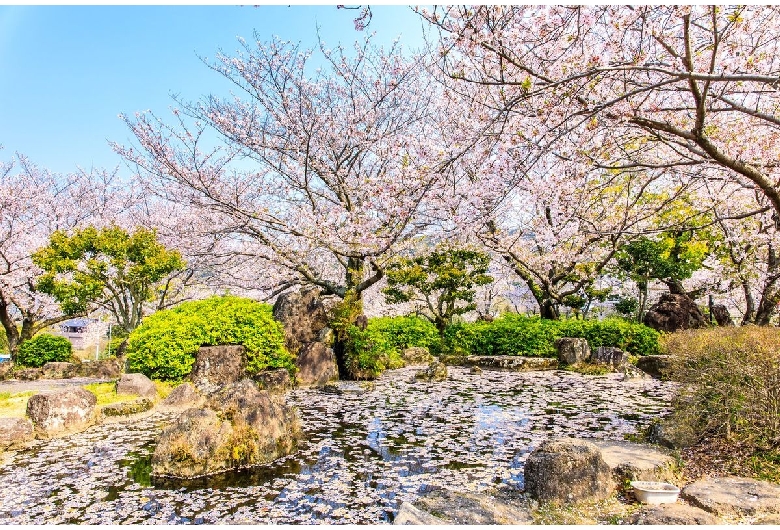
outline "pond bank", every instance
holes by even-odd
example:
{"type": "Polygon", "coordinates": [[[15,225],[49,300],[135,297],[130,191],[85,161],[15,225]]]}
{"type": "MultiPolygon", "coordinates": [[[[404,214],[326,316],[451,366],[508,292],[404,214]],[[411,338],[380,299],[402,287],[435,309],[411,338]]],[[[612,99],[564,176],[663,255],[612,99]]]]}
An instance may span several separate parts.
{"type": "Polygon", "coordinates": [[[372,390],[327,394],[317,390],[295,390],[289,394],[291,402],[299,408],[304,436],[298,452],[264,467],[202,479],[188,484],[154,483],[149,477],[149,461],[156,437],[173,415],[161,412],[132,422],[96,426],[83,433],[47,442],[36,442],[32,448],[11,454],[0,470],[0,523],[44,524],[59,523],[113,524],[126,523],[390,523],[402,501],[413,502],[423,493],[440,485],[456,491],[483,491],[496,487],[511,489],[523,487],[522,471],[526,456],[542,441],[552,436],[573,436],[620,440],[666,412],[673,385],[655,380],[623,381],[620,374],[591,377],[560,371],[518,373],[486,370],[480,375],[470,374],[467,368],[449,367],[450,379],[440,383],[423,383],[412,379],[418,367],[385,372],[372,390]]]}

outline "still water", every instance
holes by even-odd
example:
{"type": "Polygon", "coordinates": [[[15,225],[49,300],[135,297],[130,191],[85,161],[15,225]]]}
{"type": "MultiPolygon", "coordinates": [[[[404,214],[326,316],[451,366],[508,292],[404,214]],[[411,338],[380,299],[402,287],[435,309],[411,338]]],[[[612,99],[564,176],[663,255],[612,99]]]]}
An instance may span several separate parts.
{"type": "Polygon", "coordinates": [[[487,370],[475,376],[463,368],[449,367],[450,379],[440,383],[423,383],[412,380],[419,367],[385,372],[373,390],[336,395],[314,390],[294,390],[288,400],[298,408],[304,436],[297,453],[268,465],[184,483],[158,482],[148,476],[156,437],[173,415],[159,412],[142,420],[93,427],[86,432],[36,445],[13,454],[0,468],[0,524],[84,523],[89,524],[156,523],[214,524],[283,523],[378,524],[391,522],[402,501],[414,501],[418,496],[435,487],[477,492],[495,488],[523,488],[523,465],[529,452],[548,437],[567,436],[620,440],[667,412],[673,385],[654,380],[622,381],[622,375],[586,376],[560,371],[518,373],[487,370]]]}

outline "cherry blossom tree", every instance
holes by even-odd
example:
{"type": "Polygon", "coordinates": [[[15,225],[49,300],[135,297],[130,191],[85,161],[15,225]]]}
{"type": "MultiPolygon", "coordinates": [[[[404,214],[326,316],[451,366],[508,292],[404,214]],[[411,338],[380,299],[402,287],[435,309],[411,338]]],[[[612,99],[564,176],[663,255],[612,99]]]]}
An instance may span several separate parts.
{"type": "MultiPolygon", "coordinates": [[[[356,298],[382,278],[384,263],[414,236],[429,228],[436,212],[428,199],[441,189],[440,105],[436,87],[417,58],[406,60],[397,45],[386,52],[375,48],[368,39],[351,51],[320,47],[319,66],[312,51],[302,51],[291,44],[276,40],[270,43],[243,43],[243,51],[232,57],[220,54],[212,68],[233,82],[241,95],[226,100],[211,96],[198,103],[183,103],[174,112],[176,125],[168,125],[149,112],[125,120],[137,138],[138,147],[114,145],[116,151],[138,167],[141,174],[153,183],[157,194],[201,213],[213,223],[207,231],[212,238],[221,240],[227,261],[237,264],[251,261],[272,272],[277,290],[297,284],[318,285],[328,294],[344,298],[349,292],[356,298]]],[[[263,274],[254,280],[271,288],[263,274]]]]}

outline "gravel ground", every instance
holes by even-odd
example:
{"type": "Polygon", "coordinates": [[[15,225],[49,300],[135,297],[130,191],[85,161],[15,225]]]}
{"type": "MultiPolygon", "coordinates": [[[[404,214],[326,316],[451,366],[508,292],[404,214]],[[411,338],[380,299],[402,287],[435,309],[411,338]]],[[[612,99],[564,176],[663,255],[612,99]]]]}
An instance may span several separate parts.
{"type": "Polygon", "coordinates": [[[161,413],[117,424],[96,426],[80,434],[37,444],[32,448],[11,454],[0,468],[0,524],[84,524],[155,523],[300,524],[325,523],[378,524],[391,522],[402,501],[413,502],[430,488],[443,487],[457,491],[481,492],[499,488],[516,491],[524,485],[522,471],[526,457],[540,442],[555,435],[619,440],[667,412],[673,384],[652,380],[622,382],[622,375],[588,376],[560,371],[517,373],[485,370],[482,375],[471,375],[467,369],[449,366],[450,378],[442,383],[418,383],[412,378],[418,367],[385,372],[372,391],[329,394],[316,390],[294,390],[288,400],[299,409],[304,436],[297,453],[268,465],[188,483],[157,483],[148,477],[155,438],[174,415],[161,413]]]}

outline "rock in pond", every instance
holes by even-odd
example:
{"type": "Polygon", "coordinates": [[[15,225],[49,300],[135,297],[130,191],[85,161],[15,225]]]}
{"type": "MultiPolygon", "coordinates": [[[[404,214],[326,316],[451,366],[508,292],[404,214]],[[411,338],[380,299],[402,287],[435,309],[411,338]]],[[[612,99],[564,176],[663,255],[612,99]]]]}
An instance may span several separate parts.
{"type": "Polygon", "coordinates": [[[757,516],[780,513],[780,486],[764,481],[741,477],[727,476],[721,477],[706,478],[687,485],[682,491],[681,496],[690,503],[716,515],[742,515],[757,516]]]}
{"type": "Polygon", "coordinates": [[[668,355],[649,355],[640,357],[637,361],[637,368],[647,373],[655,378],[663,379],[667,374],[671,366],[671,357],[668,355]]]}
{"type": "Polygon", "coordinates": [[[77,367],[75,364],[67,362],[48,362],[41,367],[42,377],[46,379],[58,379],[69,378],[75,376],[77,372],[77,367]]]}
{"type": "Polygon", "coordinates": [[[19,447],[34,439],[34,431],[32,422],[26,418],[0,418],[0,450],[10,449],[19,447]]]}
{"type": "Polygon", "coordinates": [[[376,383],[373,381],[339,381],[326,384],[321,390],[326,393],[341,395],[348,394],[363,394],[372,391],[376,388],[376,383]]]}
{"type": "Polygon", "coordinates": [[[658,448],[648,444],[641,444],[622,441],[592,441],[601,452],[602,457],[612,471],[614,479],[619,483],[626,480],[633,481],[671,481],[674,477],[674,471],[676,464],[674,458],[658,448]]]}
{"type": "Polygon", "coordinates": [[[138,395],[138,396],[154,400],[158,397],[156,386],[146,375],[139,373],[132,373],[128,374],[123,374],[117,383],[116,390],[116,394],[138,395]]]}
{"type": "Polygon", "coordinates": [[[628,522],[633,525],[716,525],[721,524],[718,518],[707,512],[699,508],[682,504],[677,503],[673,504],[664,504],[641,509],[630,518],[628,522]]]}
{"type": "Polygon", "coordinates": [[[427,348],[421,347],[411,347],[403,350],[401,356],[404,362],[408,366],[421,365],[425,365],[433,361],[433,357],[427,348]]]}
{"type": "Polygon", "coordinates": [[[578,338],[563,337],[555,340],[555,346],[557,350],[559,362],[569,365],[572,365],[589,360],[591,356],[591,351],[586,339],[578,338]]]}
{"type": "Polygon", "coordinates": [[[198,350],[192,372],[189,377],[196,387],[206,392],[211,392],[223,385],[236,382],[245,377],[246,360],[244,345],[221,345],[219,346],[202,346],[198,350]]]}
{"type": "Polygon", "coordinates": [[[90,392],[82,388],[69,388],[58,392],[37,394],[30,397],[27,406],[27,415],[33,423],[36,434],[42,437],[51,437],[57,435],[84,430],[95,423],[97,398],[90,392]]]}
{"type": "Polygon", "coordinates": [[[260,388],[269,392],[270,393],[284,393],[292,389],[293,381],[288,371],[283,368],[273,370],[265,370],[258,373],[254,376],[254,380],[259,384],[260,388]]]}
{"type": "Polygon", "coordinates": [[[108,417],[127,416],[144,412],[152,409],[154,405],[153,401],[147,398],[140,398],[134,401],[110,404],[102,407],[101,412],[104,417],[108,417]]]}
{"type": "Polygon", "coordinates": [[[395,525],[444,525],[451,524],[439,518],[427,512],[420,510],[413,505],[407,502],[402,502],[398,512],[395,516],[393,523],[395,525]]]}
{"type": "Polygon", "coordinates": [[[591,355],[591,362],[595,364],[604,364],[612,367],[613,368],[622,368],[628,361],[628,355],[622,350],[616,347],[599,346],[591,355]]]}
{"type": "Polygon", "coordinates": [[[290,407],[273,399],[266,391],[258,390],[254,382],[246,379],[226,386],[208,398],[208,408],[187,410],[171,425],[162,432],[152,459],[152,471],[154,475],[187,479],[270,462],[294,451],[300,434],[300,426],[295,411],[290,407]]]}
{"type": "Polygon", "coordinates": [[[283,325],[285,333],[285,345],[290,353],[297,354],[302,346],[307,343],[320,342],[319,338],[320,332],[328,326],[328,311],[322,300],[322,293],[320,289],[314,288],[309,288],[296,292],[290,292],[279,295],[273,307],[273,318],[283,325]]]}
{"type": "Polygon", "coordinates": [[[502,356],[469,356],[458,363],[467,366],[477,366],[484,368],[517,371],[557,370],[559,365],[557,358],[524,357],[520,356],[500,355],[502,356]]]}
{"type": "Polygon", "coordinates": [[[201,407],[205,402],[205,398],[192,383],[184,382],[173,389],[169,395],[161,402],[161,406],[172,408],[182,408],[201,407]]]}
{"type": "Polygon", "coordinates": [[[615,486],[610,466],[605,462],[598,447],[591,442],[573,438],[562,438],[544,442],[529,455],[524,470],[526,491],[532,498],[545,502],[574,503],[584,501],[598,501],[608,498],[612,493],[615,486]]]}
{"type": "Polygon", "coordinates": [[[447,379],[448,375],[447,369],[445,364],[434,359],[426,369],[416,373],[415,378],[419,380],[423,380],[431,382],[439,381],[443,381],[447,379]]]}
{"type": "Polygon", "coordinates": [[[303,345],[298,353],[295,363],[298,369],[296,376],[297,385],[301,387],[319,387],[338,379],[338,370],[334,351],[324,343],[320,342],[311,342],[303,345]]]}

